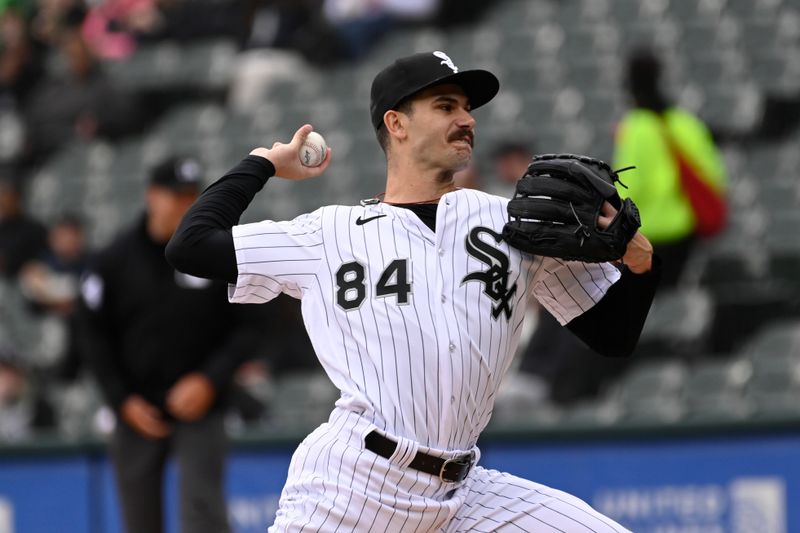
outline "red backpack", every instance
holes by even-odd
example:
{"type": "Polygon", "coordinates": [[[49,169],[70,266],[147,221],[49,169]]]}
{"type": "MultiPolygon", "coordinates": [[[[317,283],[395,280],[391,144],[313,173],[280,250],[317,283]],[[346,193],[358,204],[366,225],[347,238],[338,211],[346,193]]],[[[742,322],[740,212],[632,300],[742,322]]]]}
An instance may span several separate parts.
{"type": "Polygon", "coordinates": [[[708,184],[694,168],[676,145],[664,126],[664,134],[671,152],[677,164],[683,190],[689,200],[694,212],[696,220],[696,234],[701,237],[712,237],[720,233],[726,226],[728,214],[728,210],[725,196],[708,184]]]}

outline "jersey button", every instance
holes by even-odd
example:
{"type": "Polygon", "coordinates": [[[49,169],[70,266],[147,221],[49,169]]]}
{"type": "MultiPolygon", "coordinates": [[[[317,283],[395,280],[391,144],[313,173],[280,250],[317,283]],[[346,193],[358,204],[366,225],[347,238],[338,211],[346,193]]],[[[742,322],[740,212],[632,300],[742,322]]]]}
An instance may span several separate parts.
{"type": "Polygon", "coordinates": [[[441,301],[442,303],[446,302],[446,297],[445,295],[441,295],[441,301]]]}
{"type": "Polygon", "coordinates": [[[456,348],[455,344],[451,342],[449,345],[449,350],[450,352],[454,352],[456,348]]]}
{"type": "Polygon", "coordinates": [[[443,248],[439,248],[438,250],[438,254],[441,256],[445,255],[444,254],[444,250],[443,248]]]}

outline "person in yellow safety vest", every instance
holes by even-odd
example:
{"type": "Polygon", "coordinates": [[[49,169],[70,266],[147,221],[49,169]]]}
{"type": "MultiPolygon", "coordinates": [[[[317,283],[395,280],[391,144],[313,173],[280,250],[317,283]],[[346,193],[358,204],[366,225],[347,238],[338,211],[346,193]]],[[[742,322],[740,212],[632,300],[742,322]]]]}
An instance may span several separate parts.
{"type": "Polygon", "coordinates": [[[727,177],[724,165],[710,132],[703,122],[691,113],[672,104],[664,94],[659,84],[662,63],[650,50],[636,50],[628,59],[626,77],[627,88],[635,106],[628,111],[618,126],[615,139],[614,168],[633,166],[637,168],[621,175],[622,181],[628,188],[618,185],[620,196],[633,198],[640,211],[642,222],[641,231],[651,242],[664,263],[661,286],[677,285],[690,254],[695,237],[695,214],[682,186],[678,165],[670,145],[678,149],[704,181],[720,191],[727,187],[727,177]]]}

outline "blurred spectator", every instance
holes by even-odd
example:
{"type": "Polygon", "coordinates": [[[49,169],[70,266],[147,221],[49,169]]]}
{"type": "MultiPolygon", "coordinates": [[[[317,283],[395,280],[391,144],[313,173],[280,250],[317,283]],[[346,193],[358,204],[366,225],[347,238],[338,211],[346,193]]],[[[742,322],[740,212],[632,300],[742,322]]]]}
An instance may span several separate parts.
{"type": "MultiPolygon", "coordinates": [[[[319,66],[334,64],[345,58],[347,54],[344,41],[321,11],[322,0],[254,0],[251,4],[248,32],[243,46],[248,49],[277,49],[299,52],[306,61],[319,66]]],[[[268,56],[267,61],[272,61],[268,56]]]]}
{"type": "Polygon", "coordinates": [[[696,238],[696,216],[682,184],[680,165],[674,153],[676,148],[698,176],[718,189],[724,189],[727,180],[723,163],[708,129],[697,117],[673,104],[664,93],[660,85],[662,66],[660,61],[651,50],[641,49],[631,54],[627,63],[626,82],[634,107],[624,117],[617,130],[614,160],[615,168],[635,166],[634,170],[622,177],[627,188],[619,186],[620,196],[632,198],[638,206],[642,220],[641,232],[652,242],[656,253],[663,259],[662,287],[678,284],[696,238]]]}
{"type": "Polygon", "coordinates": [[[85,5],[83,0],[36,0],[36,6],[35,12],[31,21],[31,29],[34,39],[49,46],[56,47],[60,38],[60,34],[65,23],[72,19],[74,20],[77,14],[84,12],[85,5]]]}
{"type": "Polygon", "coordinates": [[[349,59],[358,59],[366,53],[387,33],[398,26],[424,24],[431,24],[444,27],[475,21],[492,3],[479,0],[323,0],[323,10],[326,20],[333,25],[337,33],[342,39],[349,59]]]}
{"type": "Polygon", "coordinates": [[[78,281],[84,269],[86,256],[85,241],[82,223],[77,216],[67,214],[56,221],[48,231],[48,247],[44,253],[24,265],[21,275],[21,280],[26,297],[37,306],[60,314],[71,314],[78,292],[78,281]]]}
{"type": "Polygon", "coordinates": [[[451,28],[454,26],[472,23],[481,19],[485,12],[493,7],[495,3],[482,0],[438,0],[438,10],[432,22],[437,26],[443,28],[451,28]]]}
{"type": "MultiPolygon", "coordinates": [[[[162,31],[139,36],[157,39],[173,39],[184,41],[225,36],[242,41],[248,30],[247,19],[247,7],[253,0],[240,1],[200,0],[155,0],[163,21],[162,31]]],[[[290,0],[279,0],[285,2],[290,0]]],[[[300,0],[291,0],[295,2],[300,0]]]]}
{"type": "Polygon", "coordinates": [[[41,77],[43,72],[40,47],[30,38],[26,22],[18,9],[10,7],[0,13],[0,164],[10,165],[20,162],[24,154],[24,145],[26,130],[22,112],[33,87],[41,77]]]}
{"type": "Polygon", "coordinates": [[[235,375],[236,388],[231,402],[234,413],[238,414],[243,422],[255,426],[259,424],[269,424],[274,411],[270,410],[275,383],[287,375],[313,371],[321,372],[322,368],[315,354],[302,320],[301,305],[297,299],[281,294],[264,307],[263,320],[260,328],[262,335],[259,357],[242,364],[235,375]]]}
{"type": "Polygon", "coordinates": [[[487,179],[473,161],[469,167],[455,174],[454,179],[459,187],[480,189],[486,192],[507,198],[511,198],[514,193],[516,183],[525,173],[533,155],[532,143],[524,141],[501,141],[494,146],[490,153],[490,159],[491,169],[489,173],[492,179],[487,179]]]}
{"type": "Polygon", "coordinates": [[[524,175],[533,155],[532,143],[527,141],[504,141],[497,144],[492,153],[493,168],[496,179],[486,185],[485,190],[490,193],[509,198],[513,196],[517,181],[524,175]]]}
{"type": "Polygon", "coordinates": [[[88,12],[81,29],[83,36],[92,52],[99,58],[118,60],[126,58],[133,54],[137,46],[137,41],[141,36],[152,35],[162,31],[165,24],[163,16],[158,9],[156,0],[108,0],[95,4],[88,12]]]}
{"type": "Polygon", "coordinates": [[[260,340],[260,311],[254,307],[228,304],[226,284],[193,277],[175,271],[164,258],[165,245],[201,189],[202,169],[193,158],[170,158],[154,168],[146,190],[146,214],[100,253],[82,282],[81,327],[87,360],[107,401],[118,416],[109,450],[116,477],[124,518],[128,531],[159,532],[163,527],[162,483],[166,456],[174,455],[179,466],[180,514],[183,531],[216,533],[229,531],[223,491],[223,475],[226,446],[223,416],[232,377],[239,364],[256,353],[260,340]]]}
{"type": "Polygon", "coordinates": [[[335,29],[343,43],[346,59],[356,60],[362,57],[387,33],[399,24],[422,23],[432,20],[437,11],[439,0],[324,0],[323,11],[326,19],[335,29]]]}
{"type": "Polygon", "coordinates": [[[86,248],[82,222],[76,215],[65,214],[48,229],[48,249],[36,259],[27,262],[23,267],[20,274],[20,282],[22,293],[37,311],[52,315],[62,322],[67,332],[67,340],[56,368],[52,369],[55,378],[72,381],[77,378],[81,367],[81,355],[77,344],[76,321],[75,313],[79,289],[79,281],[86,265],[86,248]]]}
{"type": "Polygon", "coordinates": [[[46,228],[41,223],[29,216],[24,211],[21,187],[19,183],[9,178],[1,178],[0,183],[0,276],[7,278],[16,278],[23,264],[39,256],[46,248],[46,228]]]}
{"type": "Polygon", "coordinates": [[[91,138],[99,136],[116,137],[135,131],[139,124],[139,112],[136,99],[117,86],[105,76],[98,62],[89,49],[80,32],[79,25],[82,21],[82,11],[72,11],[58,36],[58,48],[65,63],[63,72],[59,75],[48,77],[40,83],[31,96],[27,108],[27,115],[32,157],[49,152],[64,142],[76,136],[91,138]]]}
{"type": "Polygon", "coordinates": [[[253,108],[261,105],[271,86],[286,81],[298,81],[308,70],[308,63],[319,65],[332,65],[338,63],[344,56],[342,42],[331,25],[327,23],[320,11],[321,0],[250,0],[246,35],[243,41],[244,51],[238,55],[234,77],[229,93],[229,104],[235,112],[250,113],[253,108]]]}
{"type": "Polygon", "coordinates": [[[320,67],[329,66],[339,62],[361,59],[385,35],[399,25],[431,22],[437,12],[440,0],[277,0],[256,2],[251,16],[250,32],[245,44],[247,48],[275,48],[296,50],[310,63],[320,67]]]}
{"type": "Polygon", "coordinates": [[[0,343],[0,440],[14,441],[29,437],[36,431],[53,428],[55,424],[53,410],[45,401],[29,378],[23,358],[10,346],[4,343],[0,343]]]}
{"type": "Polygon", "coordinates": [[[180,41],[227,36],[242,42],[247,32],[246,1],[224,2],[212,0],[104,0],[93,2],[82,25],[81,31],[92,52],[98,57],[111,60],[120,60],[130,57],[141,42],[171,39],[180,41]]]}
{"type": "Polygon", "coordinates": [[[28,29],[26,20],[18,10],[11,8],[0,13],[0,90],[14,98],[20,100],[24,98],[42,74],[43,68],[41,61],[41,49],[31,37],[28,29]]]}

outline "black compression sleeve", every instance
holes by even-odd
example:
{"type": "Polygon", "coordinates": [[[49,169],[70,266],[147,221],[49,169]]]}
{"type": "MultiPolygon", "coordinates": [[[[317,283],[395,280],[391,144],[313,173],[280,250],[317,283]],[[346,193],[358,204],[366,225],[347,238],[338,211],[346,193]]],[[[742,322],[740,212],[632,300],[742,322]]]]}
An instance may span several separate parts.
{"type": "Polygon", "coordinates": [[[241,215],[256,195],[275,172],[274,165],[265,158],[251,155],[206,189],[186,213],[166,249],[166,258],[173,267],[182,272],[200,277],[236,283],[238,272],[231,228],[239,223],[241,215]]]}
{"type": "Polygon", "coordinates": [[[624,267],[621,279],[611,286],[604,297],[589,310],[569,322],[566,327],[594,350],[604,356],[623,357],[629,356],[635,348],[646,319],[661,276],[661,260],[654,255],[651,271],[643,274],[634,274],[624,267]]]}

